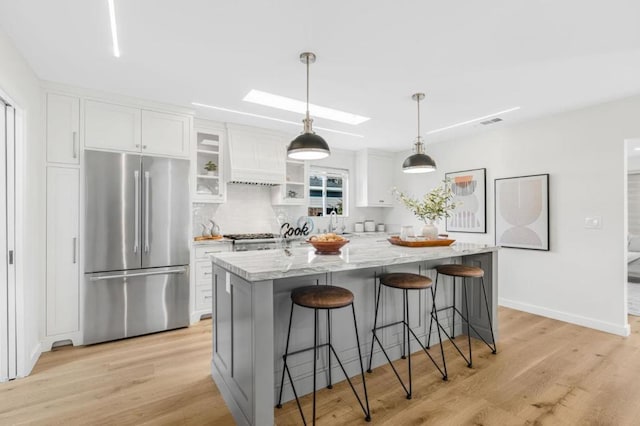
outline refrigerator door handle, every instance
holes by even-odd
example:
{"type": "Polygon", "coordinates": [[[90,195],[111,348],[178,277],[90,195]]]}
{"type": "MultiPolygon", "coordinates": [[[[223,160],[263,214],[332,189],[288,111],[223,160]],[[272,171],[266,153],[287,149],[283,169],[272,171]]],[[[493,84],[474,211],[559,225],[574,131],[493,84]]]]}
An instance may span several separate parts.
{"type": "Polygon", "coordinates": [[[149,202],[150,194],[149,196],[150,182],[150,175],[149,171],[145,171],[145,244],[144,249],[145,253],[149,253],[149,206],[149,202]]]}
{"type": "Polygon", "coordinates": [[[137,254],[139,247],[139,228],[140,214],[139,210],[140,206],[140,200],[139,175],[139,171],[135,169],[134,174],[134,183],[135,181],[134,190],[134,213],[135,217],[134,222],[134,243],[133,252],[137,254]]]}
{"type": "Polygon", "coordinates": [[[178,269],[166,270],[160,271],[156,271],[140,273],[122,274],[114,275],[94,276],[90,277],[90,281],[101,281],[115,279],[127,278],[148,276],[159,275],[182,274],[188,270],[185,268],[180,268],[178,269]]]}

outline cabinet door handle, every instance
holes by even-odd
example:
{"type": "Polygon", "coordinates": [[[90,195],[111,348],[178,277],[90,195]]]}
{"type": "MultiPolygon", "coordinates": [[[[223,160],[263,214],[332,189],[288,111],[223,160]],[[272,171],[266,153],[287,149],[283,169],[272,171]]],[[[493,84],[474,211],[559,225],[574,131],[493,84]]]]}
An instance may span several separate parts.
{"type": "Polygon", "coordinates": [[[204,272],[203,275],[207,276],[208,275],[212,275],[212,272],[204,272]]]}
{"type": "Polygon", "coordinates": [[[77,263],[77,237],[73,237],[72,240],[72,251],[73,249],[72,256],[72,263],[75,264],[77,263]]]}
{"type": "Polygon", "coordinates": [[[384,203],[386,201],[384,200],[379,200],[380,203],[384,203]]]}
{"type": "Polygon", "coordinates": [[[74,159],[77,159],[78,156],[77,151],[77,133],[78,132],[74,131],[72,133],[72,154],[74,159]]]}

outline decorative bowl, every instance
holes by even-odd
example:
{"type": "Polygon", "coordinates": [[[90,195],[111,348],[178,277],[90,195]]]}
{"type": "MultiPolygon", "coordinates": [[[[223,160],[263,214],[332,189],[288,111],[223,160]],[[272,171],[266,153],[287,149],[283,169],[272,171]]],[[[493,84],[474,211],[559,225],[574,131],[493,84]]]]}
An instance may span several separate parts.
{"type": "Polygon", "coordinates": [[[340,254],[340,249],[350,241],[347,238],[342,240],[334,241],[325,241],[307,240],[307,242],[311,244],[316,250],[316,254],[340,254]]]}

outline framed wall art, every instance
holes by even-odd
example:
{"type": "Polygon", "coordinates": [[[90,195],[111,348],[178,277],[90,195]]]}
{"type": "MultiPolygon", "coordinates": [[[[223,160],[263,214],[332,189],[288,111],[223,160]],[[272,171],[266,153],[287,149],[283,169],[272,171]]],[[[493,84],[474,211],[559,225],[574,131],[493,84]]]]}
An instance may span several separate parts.
{"type": "Polygon", "coordinates": [[[544,174],[498,179],[495,180],[495,235],[496,245],[506,247],[539,250],[549,250],[549,174],[544,174]]]}
{"type": "Polygon", "coordinates": [[[453,232],[486,233],[486,168],[468,170],[459,172],[445,173],[445,179],[450,180],[456,206],[450,217],[446,218],[446,231],[453,232]]]}

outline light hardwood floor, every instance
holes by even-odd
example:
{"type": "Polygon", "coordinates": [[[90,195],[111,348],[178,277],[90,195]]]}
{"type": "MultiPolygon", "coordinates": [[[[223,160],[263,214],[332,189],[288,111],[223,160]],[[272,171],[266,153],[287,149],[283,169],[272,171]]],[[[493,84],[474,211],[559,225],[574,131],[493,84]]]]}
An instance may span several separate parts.
{"type": "MultiPolygon", "coordinates": [[[[499,308],[500,330],[499,353],[493,356],[481,342],[474,342],[474,368],[469,370],[459,356],[455,356],[450,344],[446,344],[450,379],[447,383],[442,381],[424,355],[412,357],[414,372],[414,399],[407,400],[388,366],[379,368],[367,377],[373,419],[372,424],[397,425],[521,425],[525,424],[576,425],[638,425],[640,421],[640,317],[629,317],[633,334],[627,339],[505,308],[499,308]]],[[[89,347],[67,348],[44,354],[30,377],[0,385],[0,424],[127,425],[131,424],[212,425],[221,426],[234,423],[209,375],[211,322],[204,321],[191,328],[89,347]]],[[[342,382],[332,389],[318,392],[318,423],[334,425],[367,424],[347,384],[342,382]]],[[[300,424],[300,418],[294,401],[275,411],[278,425],[300,424]]],[[[305,412],[310,416],[310,396],[303,399],[305,412]]],[[[398,362],[399,370],[404,373],[405,362],[398,362]]]]}

